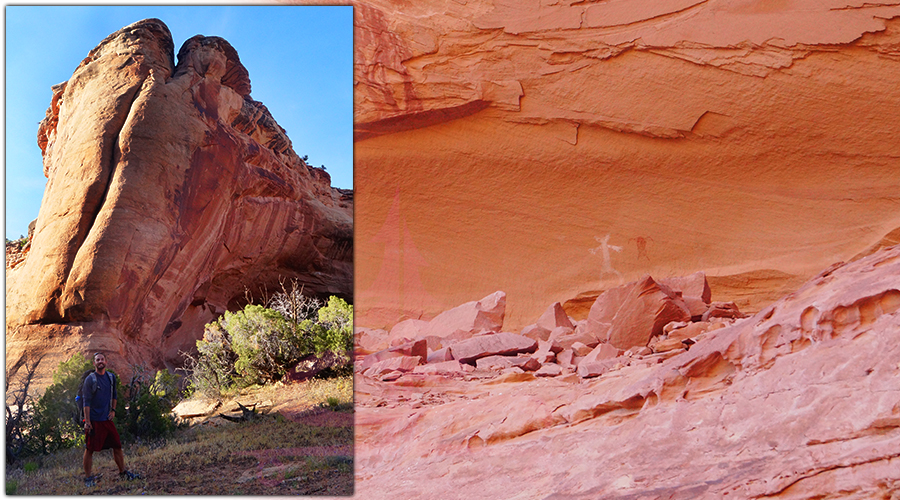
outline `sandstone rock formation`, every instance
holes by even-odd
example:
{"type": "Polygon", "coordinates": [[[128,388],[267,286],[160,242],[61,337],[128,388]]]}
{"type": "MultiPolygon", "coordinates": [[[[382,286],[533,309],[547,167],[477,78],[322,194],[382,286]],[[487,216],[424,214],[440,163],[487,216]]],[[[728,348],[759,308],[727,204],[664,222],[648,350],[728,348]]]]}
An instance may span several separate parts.
{"type": "Polygon", "coordinates": [[[246,290],[277,290],[279,280],[297,279],[308,294],[341,296],[352,300],[353,192],[332,188],[324,170],[309,167],[294,151],[290,141],[263,104],[250,98],[250,79],[234,48],[222,38],[196,36],[183,43],[175,63],[173,39],[163,21],[148,19],[125,27],[103,40],[80,64],[70,80],[54,87],[51,104],[37,134],[48,182],[27,260],[7,273],[7,368],[13,371],[29,356],[50,368],[76,351],[104,350],[115,354],[117,369],[125,371],[128,363],[156,367],[181,365],[179,351],[190,351],[207,321],[245,301],[246,290]]]}
{"type": "Polygon", "coordinates": [[[357,296],[360,325],[383,328],[405,318],[429,319],[445,309],[500,288],[508,294],[507,328],[517,331],[534,320],[550,302],[561,301],[574,319],[584,319],[598,293],[649,274],[658,279],[706,270],[714,296],[734,300],[743,312],[757,312],[832,262],[851,259],[897,241],[900,143],[900,86],[900,5],[862,0],[609,2],[476,0],[433,2],[354,1],[356,25],[356,177],[358,189],[357,296]]]}
{"type": "MultiPolygon", "coordinates": [[[[621,351],[603,343],[580,362],[577,375],[560,364],[546,362],[536,372],[514,367],[523,356],[481,358],[473,371],[452,360],[389,372],[358,373],[356,384],[356,430],[357,495],[366,498],[433,498],[436,490],[445,498],[709,499],[728,498],[900,498],[900,289],[900,244],[847,264],[833,265],[793,292],[748,318],[714,318],[718,326],[695,330],[693,339],[673,337],[674,332],[707,322],[680,322],[664,329],[670,337],[656,340],[677,346],[653,353],[646,347],[621,351]]],[[[471,340],[494,337],[484,333],[471,340]]]]}

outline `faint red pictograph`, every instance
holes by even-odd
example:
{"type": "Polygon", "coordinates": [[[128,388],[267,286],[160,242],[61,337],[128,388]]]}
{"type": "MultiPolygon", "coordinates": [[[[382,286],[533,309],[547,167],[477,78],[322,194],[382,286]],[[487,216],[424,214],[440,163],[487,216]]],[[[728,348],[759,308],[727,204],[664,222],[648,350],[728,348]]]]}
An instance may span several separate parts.
{"type": "Polygon", "coordinates": [[[635,242],[638,254],[638,260],[644,258],[647,262],[651,262],[647,252],[647,246],[648,240],[653,241],[652,237],[643,237],[639,236],[637,237],[631,238],[627,241],[631,242],[633,241],[635,242]]]}
{"type": "Polygon", "coordinates": [[[384,245],[384,254],[379,271],[371,286],[362,291],[376,307],[396,310],[400,314],[415,315],[419,312],[442,306],[426,290],[421,277],[420,268],[428,266],[428,262],[421,254],[415,244],[401,209],[401,194],[398,188],[395,193],[393,203],[386,216],[385,221],[378,233],[371,240],[384,245]]]}

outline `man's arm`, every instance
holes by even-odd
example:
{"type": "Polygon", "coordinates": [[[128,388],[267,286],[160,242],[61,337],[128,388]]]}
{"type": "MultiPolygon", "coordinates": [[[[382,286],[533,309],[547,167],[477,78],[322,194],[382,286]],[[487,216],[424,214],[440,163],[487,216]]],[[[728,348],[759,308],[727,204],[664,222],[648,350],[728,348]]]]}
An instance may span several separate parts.
{"type": "Polygon", "coordinates": [[[110,412],[108,418],[109,420],[113,420],[113,419],[115,415],[115,411],[117,403],[117,401],[114,397],[111,401],[110,412]]]}
{"type": "Polygon", "coordinates": [[[85,430],[88,434],[92,429],[90,414],[90,409],[92,402],[94,388],[95,390],[96,378],[91,374],[85,378],[83,388],[84,414],[85,430]]]}

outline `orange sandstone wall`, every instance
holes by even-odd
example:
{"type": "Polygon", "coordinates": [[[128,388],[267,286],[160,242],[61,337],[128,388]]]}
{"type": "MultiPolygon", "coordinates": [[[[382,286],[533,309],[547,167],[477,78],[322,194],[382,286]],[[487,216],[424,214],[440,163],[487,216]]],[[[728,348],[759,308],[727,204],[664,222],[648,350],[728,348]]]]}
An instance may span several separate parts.
{"type": "Polygon", "coordinates": [[[550,302],[562,301],[571,315],[582,318],[596,293],[647,274],[662,277],[707,271],[716,299],[736,300],[742,310],[753,312],[835,261],[846,260],[897,239],[900,212],[900,7],[853,0],[835,1],[532,2],[490,0],[403,3],[376,0],[356,3],[355,290],[358,326],[387,326],[407,317],[428,317],[453,306],[503,289],[507,294],[507,331],[532,323],[550,302]]]}

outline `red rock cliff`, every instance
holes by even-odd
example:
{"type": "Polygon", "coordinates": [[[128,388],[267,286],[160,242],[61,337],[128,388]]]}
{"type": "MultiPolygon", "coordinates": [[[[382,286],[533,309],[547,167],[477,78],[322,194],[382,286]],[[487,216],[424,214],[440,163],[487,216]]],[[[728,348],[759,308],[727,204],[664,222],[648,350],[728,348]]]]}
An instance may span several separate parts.
{"type": "Polygon", "coordinates": [[[900,6],[857,0],[739,1],[520,2],[500,0],[402,2],[356,1],[356,174],[359,204],[357,224],[357,324],[387,327],[406,317],[425,317],[499,289],[508,292],[507,327],[517,330],[539,315],[548,304],[559,300],[576,318],[584,318],[597,293],[648,274],[663,277],[707,271],[714,296],[735,301],[744,311],[755,312],[832,263],[898,240],[900,194],[900,121],[900,6]]]}
{"type": "Polygon", "coordinates": [[[152,18],[131,25],[107,37],[83,60],[69,81],[57,86],[38,135],[48,182],[27,259],[7,275],[7,367],[14,371],[28,357],[41,357],[49,369],[76,350],[107,350],[128,363],[180,366],[179,351],[191,349],[205,322],[244,300],[245,289],[276,288],[279,279],[297,278],[311,294],[352,297],[353,192],[331,188],[326,172],[307,166],[293,150],[290,141],[263,104],[250,98],[250,79],[235,50],[222,38],[197,36],[184,43],[175,65],[172,39],[166,24],[152,18]]]}

